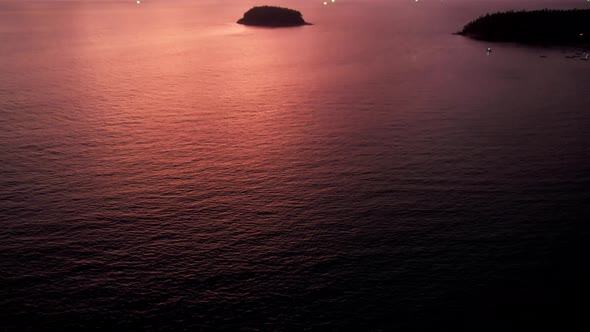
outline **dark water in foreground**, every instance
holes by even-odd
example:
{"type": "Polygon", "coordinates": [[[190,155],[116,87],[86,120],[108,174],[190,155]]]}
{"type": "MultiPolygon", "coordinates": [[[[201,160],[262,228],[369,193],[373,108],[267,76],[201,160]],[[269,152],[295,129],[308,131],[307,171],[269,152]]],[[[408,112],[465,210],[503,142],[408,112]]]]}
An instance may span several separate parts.
{"type": "Polygon", "coordinates": [[[576,50],[534,48],[508,44],[494,45],[490,57],[484,53],[489,45],[449,34],[490,8],[504,9],[503,3],[340,2],[328,8],[314,2],[282,4],[301,9],[313,26],[285,30],[246,28],[233,23],[251,4],[155,5],[141,4],[3,5],[0,15],[0,273],[0,323],[3,330],[74,328],[172,330],[250,329],[267,330],[508,330],[547,327],[571,328],[582,321],[588,307],[573,301],[587,299],[590,201],[590,63],[567,57],[576,50]]]}

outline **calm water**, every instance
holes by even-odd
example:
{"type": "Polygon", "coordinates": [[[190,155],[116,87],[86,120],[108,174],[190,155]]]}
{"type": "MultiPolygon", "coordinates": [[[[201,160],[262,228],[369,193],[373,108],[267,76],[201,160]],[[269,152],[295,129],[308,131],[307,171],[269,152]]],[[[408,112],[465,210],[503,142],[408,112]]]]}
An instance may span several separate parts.
{"type": "Polygon", "coordinates": [[[234,23],[253,1],[145,2],[138,6],[132,2],[70,3],[0,3],[0,326],[5,330],[74,328],[173,330],[249,329],[260,330],[456,330],[514,329],[580,323],[588,307],[572,303],[587,297],[590,203],[590,62],[568,57],[578,50],[538,48],[478,42],[449,34],[486,11],[529,8],[589,6],[586,2],[492,1],[344,1],[324,7],[320,1],[266,1],[300,9],[313,26],[284,29],[247,28],[234,23]]]}

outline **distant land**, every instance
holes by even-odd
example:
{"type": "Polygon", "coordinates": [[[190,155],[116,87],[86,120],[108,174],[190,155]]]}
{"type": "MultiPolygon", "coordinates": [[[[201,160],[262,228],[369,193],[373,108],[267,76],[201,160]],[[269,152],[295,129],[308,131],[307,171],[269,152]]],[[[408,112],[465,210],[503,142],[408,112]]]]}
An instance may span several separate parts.
{"type": "Polygon", "coordinates": [[[576,45],[585,46],[590,45],[590,10],[586,9],[560,10],[552,10],[547,9],[534,11],[501,12],[482,16],[464,26],[463,30],[455,34],[457,34],[481,40],[491,41],[514,42],[549,45],[576,45]]]}
{"type": "Polygon", "coordinates": [[[269,6],[259,6],[249,9],[237,23],[252,26],[275,27],[291,27],[296,26],[309,25],[310,23],[305,22],[300,12],[296,10],[281,7],[269,6]]]}

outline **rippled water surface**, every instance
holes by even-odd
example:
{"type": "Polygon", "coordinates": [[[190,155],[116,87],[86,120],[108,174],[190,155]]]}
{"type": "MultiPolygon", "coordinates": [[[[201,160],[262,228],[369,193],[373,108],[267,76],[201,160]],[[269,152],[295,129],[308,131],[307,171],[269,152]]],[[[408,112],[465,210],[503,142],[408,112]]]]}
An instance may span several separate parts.
{"type": "MultiPolygon", "coordinates": [[[[586,311],[572,301],[587,298],[590,183],[590,62],[579,60],[580,50],[478,42],[450,34],[485,11],[542,7],[551,2],[435,1],[338,1],[325,7],[320,1],[267,1],[300,9],[312,26],[283,29],[250,28],[233,23],[255,2],[211,1],[178,3],[145,1],[139,6],[133,2],[71,3],[0,2],[0,325],[5,330],[75,328],[173,330],[249,329],[262,330],[393,330],[510,329],[577,322],[586,311]]],[[[559,1],[561,7],[585,6],[559,1]]]]}

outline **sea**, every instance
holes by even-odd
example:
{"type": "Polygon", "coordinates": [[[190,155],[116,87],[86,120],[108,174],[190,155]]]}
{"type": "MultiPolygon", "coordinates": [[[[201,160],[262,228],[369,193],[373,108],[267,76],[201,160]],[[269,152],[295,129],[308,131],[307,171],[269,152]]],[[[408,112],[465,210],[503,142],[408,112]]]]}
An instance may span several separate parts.
{"type": "Polygon", "coordinates": [[[547,47],[478,41],[452,34],[481,15],[498,11],[552,8],[590,8],[588,1],[400,0],[323,0],[81,1],[4,1],[0,1],[0,331],[99,330],[160,331],[532,331],[541,328],[571,332],[587,323],[590,271],[590,62],[583,60],[587,48],[547,47]],[[311,25],[294,28],[257,28],[235,24],[250,7],[263,4],[296,8],[311,25]]]}

